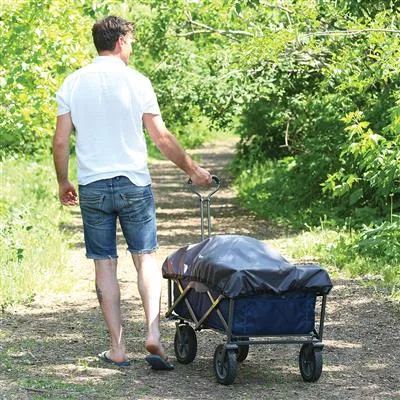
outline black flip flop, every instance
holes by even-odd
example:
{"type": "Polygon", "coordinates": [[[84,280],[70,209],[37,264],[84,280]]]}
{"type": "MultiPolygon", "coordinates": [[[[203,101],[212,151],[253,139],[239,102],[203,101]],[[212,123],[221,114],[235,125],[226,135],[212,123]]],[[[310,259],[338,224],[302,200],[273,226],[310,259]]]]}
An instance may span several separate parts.
{"type": "Polygon", "coordinates": [[[145,357],[145,359],[152,368],[152,369],[157,370],[173,370],[174,366],[168,362],[169,361],[165,359],[158,355],[152,354],[149,355],[145,357]]]}
{"type": "Polygon", "coordinates": [[[107,351],[101,352],[103,353],[98,354],[99,359],[109,364],[114,365],[120,367],[127,367],[131,365],[131,363],[129,360],[125,360],[120,362],[115,361],[111,359],[107,356],[107,351]]]}

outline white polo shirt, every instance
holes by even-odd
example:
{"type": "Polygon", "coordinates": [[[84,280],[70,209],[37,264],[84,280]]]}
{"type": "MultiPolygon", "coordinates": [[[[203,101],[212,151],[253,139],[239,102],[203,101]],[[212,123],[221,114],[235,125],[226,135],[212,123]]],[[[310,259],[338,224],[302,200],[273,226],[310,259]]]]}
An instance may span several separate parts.
{"type": "Polygon", "coordinates": [[[58,116],[70,112],[77,136],[76,149],[78,168],[78,183],[84,185],[102,179],[106,179],[121,175],[128,177],[133,183],[139,186],[144,186],[150,184],[151,180],[147,164],[147,148],[143,131],[142,117],[144,113],[160,115],[157,99],[149,79],[133,69],[125,65],[123,61],[118,58],[110,56],[98,56],[91,64],[76,71],[68,76],[56,94],[56,98],[58,105],[58,116]]]}

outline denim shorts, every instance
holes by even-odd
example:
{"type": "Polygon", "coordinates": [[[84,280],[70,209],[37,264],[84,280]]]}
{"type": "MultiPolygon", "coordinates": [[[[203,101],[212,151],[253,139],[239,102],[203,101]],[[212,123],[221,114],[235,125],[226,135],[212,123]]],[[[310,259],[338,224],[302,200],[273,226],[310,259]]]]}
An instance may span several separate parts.
{"type": "Polygon", "coordinates": [[[118,217],[122,231],[130,252],[136,254],[153,253],[157,248],[155,205],[151,186],[136,186],[126,177],[118,176],[113,178],[100,180],[84,185],[79,185],[79,200],[83,222],[86,251],[86,256],[91,259],[109,259],[117,258],[116,224],[118,217]]]}

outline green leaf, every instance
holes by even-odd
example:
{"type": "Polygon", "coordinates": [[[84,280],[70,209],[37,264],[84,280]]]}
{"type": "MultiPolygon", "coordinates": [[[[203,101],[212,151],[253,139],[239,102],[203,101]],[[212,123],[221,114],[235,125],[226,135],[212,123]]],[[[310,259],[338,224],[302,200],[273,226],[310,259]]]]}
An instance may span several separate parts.
{"type": "Polygon", "coordinates": [[[239,2],[235,3],[235,9],[237,14],[240,15],[242,10],[242,8],[239,2]]]}
{"type": "Polygon", "coordinates": [[[358,202],[363,196],[363,190],[364,189],[360,188],[358,189],[357,189],[353,192],[352,193],[349,198],[349,205],[351,206],[358,202]]]}

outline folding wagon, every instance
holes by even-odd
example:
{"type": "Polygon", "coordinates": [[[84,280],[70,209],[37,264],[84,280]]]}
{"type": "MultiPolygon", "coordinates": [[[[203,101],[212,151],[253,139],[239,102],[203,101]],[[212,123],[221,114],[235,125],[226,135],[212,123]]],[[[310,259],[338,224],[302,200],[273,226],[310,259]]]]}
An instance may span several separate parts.
{"type": "Polygon", "coordinates": [[[188,364],[195,359],[197,352],[197,342],[196,331],[211,329],[226,335],[225,343],[217,345],[214,353],[213,366],[217,382],[228,385],[234,382],[237,372],[237,363],[245,360],[248,354],[250,345],[275,344],[302,344],[299,355],[299,368],[303,380],[310,382],[316,381],[321,377],[323,361],[323,331],[327,296],[332,287],[332,283],[326,271],[317,265],[294,265],[285,260],[281,255],[260,241],[247,236],[229,235],[210,236],[211,230],[210,205],[211,197],[220,187],[219,179],[213,176],[216,186],[209,195],[203,197],[189,181],[188,186],[199,198],[201,219],[201,242],[180,248],[168,257],[163,264],[163,277],[168,279],[168,310],[165,317],[176,320],[176,331],[174,341],[175,354],[178,362],[188,364]],[[204,208],[207,214],[208,239],[204,239],[204,208]],[[316,310],[317,300],[320,305],[318,322],[316,310]]]}

